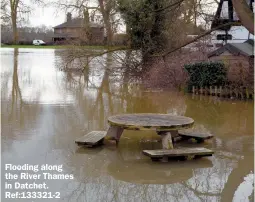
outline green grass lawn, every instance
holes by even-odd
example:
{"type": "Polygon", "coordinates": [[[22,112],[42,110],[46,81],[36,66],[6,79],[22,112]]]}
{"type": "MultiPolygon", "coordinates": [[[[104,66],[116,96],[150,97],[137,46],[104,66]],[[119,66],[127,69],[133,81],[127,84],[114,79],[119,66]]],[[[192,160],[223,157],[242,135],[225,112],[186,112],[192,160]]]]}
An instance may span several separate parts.
{"type": "MultiPolygon", "coordinates": [[[[43,46],[27,45],[1,45],[1,48],[28,48],[45,49],[64,49],[73,48],[76,46],[68,45],[49,45],[43,46]]],[[[77,48],[92,49],[100,49],[98,50],[107,49],[113,49],[120,48],[123,46],[111,46],[113,47],[105,46],[77,46],[77,48]]],[[[125,48],[124,45],[123,48],[125,48]]]]}

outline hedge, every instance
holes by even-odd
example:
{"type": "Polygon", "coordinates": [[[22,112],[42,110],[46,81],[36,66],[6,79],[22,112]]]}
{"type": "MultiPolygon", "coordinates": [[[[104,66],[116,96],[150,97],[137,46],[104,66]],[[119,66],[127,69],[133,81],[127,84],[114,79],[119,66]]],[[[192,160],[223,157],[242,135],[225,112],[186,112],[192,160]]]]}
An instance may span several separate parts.
{"type": "Polygon", "coordinates": [[[219,62],[200,62],[198,63],[190,64],[186,64],[183,68],[188,72],[189,76],[188,87],[189,92],[192,88],[192,86],[200,87],[219,86],[224,85],[227,80],[227,70],[223,63],[219,62]]]}

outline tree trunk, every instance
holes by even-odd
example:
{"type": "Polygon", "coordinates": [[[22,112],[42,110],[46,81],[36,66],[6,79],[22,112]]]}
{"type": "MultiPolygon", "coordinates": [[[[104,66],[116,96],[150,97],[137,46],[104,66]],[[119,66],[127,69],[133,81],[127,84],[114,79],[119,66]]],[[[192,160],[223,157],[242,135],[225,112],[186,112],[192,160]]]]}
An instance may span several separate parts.
{"type": "Polygon", "coordinates": [[[254,15],[252,11],[249,7],[245,0],[232,0],[233,4],[233,8],[234,7],[237,14],[240,20],[244,27],[246,27],[250,33],[252,33],[254,36],[254,15]]]}
{"type": "Polygon", "coordinates": [[[87,42],[86,43],[90,45],[92,41],[92,35],[90,26],[89,13],[87,7],[86,10],[85,8],[83,12],[84,20],[84,25],[85,39],[83,39],[87,42]]]}
{"type": "Polygon", "coordinates": [[[112,41],[113,35],[112,30],[111,23],[109,19],[108,17],[108,19],[106,18],[105,22],[107,37],[107,45],[112,45],[112,41]]]}
{"type": "Polygon", "coordinates": [[[127,23],[126,26],[126,33],[128,37],[127,42],[126,40],[126,45],[129,47],[133,46],[132,45],[131,33],[131,29],[129,25],[127,23]]]}
{"type": "Polygon", "coordinates": [[[103,5],[111,2],[104,3],[104,0],[98,0],[100,8],[100,10],[102,14],[105,27],[106,31],[107,39],[107,45],[112,45],[112,39],[113,35],[111,23],[110,18],[110,8],[106,9],[105,7],[108,5],[103,5]]]}
{"type": "Polygon", "coordinates": [[[13,36],[13,44],[18,44],[18,33],[16,19],[13,19],[12,22],[13,36]]]}
{"type": "MultiPolygon", "coordinates": [[[[157,12],[153,15],[155,16],[154,19],[155,19],[152,26],[151,30],[150,37],[153,42],[152,45],[154,47],[149,47],[149,49],[147,49],[149,52],[149,54],[159,53],[163,51],[167,48],[166,45],[167,38],[165,33],[166,27],[165,29],[166,21],[166,14],[163,12],[157,12]]],[[[165,7],[165,2],[160,0],[158,0],[153,2],[153,9],[155,10],[159,10],[157,9],[161,8],[165,7]]]]}
{"type": "Polygon", "coordinates": [[[10,0],[11,12],[12,27],[13,35],[13,43],[16,44],[18,43],[18,37],[17,22],[17,9],[19,1],[20,0],[10,0]]]}

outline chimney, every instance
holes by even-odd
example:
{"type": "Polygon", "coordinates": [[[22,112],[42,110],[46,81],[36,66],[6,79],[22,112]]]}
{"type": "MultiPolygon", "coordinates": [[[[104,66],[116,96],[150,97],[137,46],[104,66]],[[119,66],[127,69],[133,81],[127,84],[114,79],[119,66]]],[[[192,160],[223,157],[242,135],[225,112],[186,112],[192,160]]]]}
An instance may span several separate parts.
{"type": "Polygon", "coordinates": [[[66,16],[66,21],[68,22],[72,20],[72,15],[69,11],[66,16]]]}

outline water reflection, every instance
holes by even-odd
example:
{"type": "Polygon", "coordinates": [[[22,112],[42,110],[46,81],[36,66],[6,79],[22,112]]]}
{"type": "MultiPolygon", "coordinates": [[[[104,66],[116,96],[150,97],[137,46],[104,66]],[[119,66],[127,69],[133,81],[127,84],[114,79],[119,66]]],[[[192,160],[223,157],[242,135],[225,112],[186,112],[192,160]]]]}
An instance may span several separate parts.
{"type": "MultiPolygon", "coordinates": [[[[151,140],[136,142],[134,137],[127,138],[127,134],[126,137],[119,146],[118,151],[112,159],[108,166],[108,173],[116,179],[119,180],[136,184],[171,184],[186,181],[193,177],[193,170],[211,167],[213,166],[211,161],[208,159],[202,159],[199,163],[196,161],[183,162],[183,161],[173,161],[166,166],[166,163],[156,162],[151,162],[151,160],[141,154],[142,149],[158,149],[161,147],[161,143],[158,141],[151,141],[154,140],[159,140],[159,137],[150,139],[151,140]]],[[[139,135],[139,132],[135,132],[137,136],[139,135]]]]}
{"type": "Polygon", "coordinates": [[[50,164],[63,164],[65,173],[73,173],[76,180],[68,181],[51,181],[47,182],[53,190],[60,190],[63,201],[184,201],[229,201],[243,199],[247,201],[252,190],[244,192],[244,185],[247,190],[251,188],[249,181],[244,184],[244,178],[253,174],[254,151],[253,138],[254,119],[253,114],[254,107],[252,102],[221,100],[217,98],[198,96],[193,97],[182,93],[146,90],[136,82],[130,82],[128,72],[114,71],[117,66],[113,62],[111,53],[100,60],[90,63],[82,75],[77,72],[64,72],[58,69],[58,61],[63,60],[61,52],[57,50],[9,49],[1,49],[1,62],[2,70],[1,75],[2,97],[1,101],[2,109],[2,165],[7,162],[15,163],[50,164]],[[112,115],[120,113],[143,113],[166,113],[189,116],[194,119],[198,130],[215,134],[215,138],[202,146],[215,150],[215,156],[194,161],[159,164],[152,162],[140,152],[144,149],[160,149],[159,138],[153,131],[142,132],[132,131],[125,131],[122,137],[118,149],[113,142],[108,141],[105,146],[94,150],[76,147],[73,140],[92,130],[104,130],[108,129],[107,118],[112,115]]]}
{"type": "Polygon", "coordinates": [[[22,106],[23,104],[21,92],[19,85],[18,74],[18,69],[17,65],[18,61],[18,49],[16,48],[14,49],[13,64],[13,75],[12,82],[13,80],[12,87],[12,97],[11,95],[12,100],[11,111],[9,119],[10,120],[13,115],[13,111],[14,111],[18,111],[14,109],[14,107],[18,108],[19,108],[18,112],[19,110],[21,115],[22,113],[22,106]],[[18,103],[19,105],[19,107],[18,107],[18,103]],[[19,100],[19,103],[18,102],[19,100]]]}

